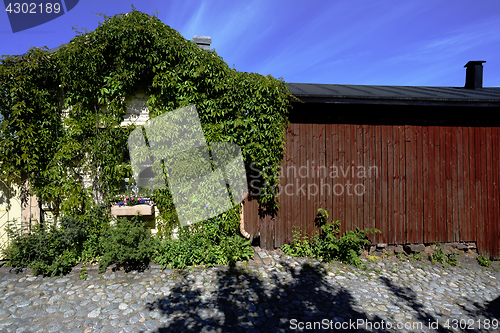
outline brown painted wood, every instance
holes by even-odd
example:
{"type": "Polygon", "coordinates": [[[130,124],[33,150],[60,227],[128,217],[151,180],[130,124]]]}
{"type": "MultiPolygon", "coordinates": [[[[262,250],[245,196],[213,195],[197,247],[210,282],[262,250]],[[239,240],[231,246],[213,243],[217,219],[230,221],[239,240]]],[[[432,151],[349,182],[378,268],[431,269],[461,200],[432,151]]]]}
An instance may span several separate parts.
{"type": "Polygon", "coordinates": [[[377,228],[382,231],[382,235],[370,237],[373,242],[385,242],[390,244],[465,241],[476,241],[480,252],[499,257],[499,218],[500,138],[496,127],[471,127],[345,124],[290,124],[287,132],[286,153],[282,166],[289,172],[282,172],[281,192],[278,200],[281,208],[275,219],[258,217],[258,205],[256,200],[246,200],[244,214],[246,231],[257,233],[260,228],[262,246],[271,248],[291,242],[293,227],[299,227],[310,235],[318,230],[313,224],[319,207],[326,209],[332,219],[341,221],[341,232],[357,228],[377,228]],[[356,185],[365,191],[360,195],[356,195],[356,185]],[[284,194],[284,185],[288,185],[289,196],[284,194]]]}
{"type": "Polygon", "coordinates": [[[499,220],[500,216],[499,197],[500,199],[499,179],[500,167],[499,163],[500,153],[499,143],[498,128],[493,126],[492,131],[492,166],[493,194],[491,203],[494,211],[492,220],[490,220],[490,228],[491,226],[490,235],[491,239],[490,248],[490,252],[493,257],[497,257],[500,250],[500,225],[499,220]]]}
{"type": "Polygon", "coordinates": [[[415,134],[416,156],[415,160],[416,168],[416,190],[417,194],[416,199],[416,205],[415,236],[416,243],[420,243],[424,242],[423,231],[424,233],[423,216],[424,210],[423,201],[425,194],[423,190],[423,166],[424,162],[423,157],[423,141],[422,126],[415,126],[415,134]]]}
{"type": "Polygon", "coordinates": [[[422,187],[423,194],[422,207],[422,229],[423,241],[425,243],[429,243],[429,237],[432,231],[432,218],[430,218],[430,207],[431,203],[430,199],[431,191],[429,191],[429,131],[427,126],[423,126],[422,129],[422,187]]]}
{"type": "Polygon", "coordinates": [[[394,161],[394,137],[393,126],[388,126],[386,131],[387,137],[387,181],[388,185],[387,198],[387,235],[386,242],[390,244],[395,244],[395,216],[394,193],[395,184],[394,161]]]}

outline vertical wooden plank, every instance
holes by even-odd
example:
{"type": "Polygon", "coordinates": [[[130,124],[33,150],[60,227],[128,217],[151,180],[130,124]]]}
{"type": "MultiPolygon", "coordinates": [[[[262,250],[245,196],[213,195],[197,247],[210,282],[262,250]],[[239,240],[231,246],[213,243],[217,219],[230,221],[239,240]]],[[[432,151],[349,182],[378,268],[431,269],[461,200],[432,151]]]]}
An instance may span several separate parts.
{"type": "Polygon", "coordinates": [[[307,184],[304,188],[304,199],[306,203],[306,217],[304,223],[304,229],[307,234],[311,235],[315,217],[314,208],[314,198],[315,197],[311,196],[310,188],[314,184],[313,171],[314,162],[313,157],[314,148],[313,139],[313,134],[312,130],[313,124],[305,124],[306,130],[306,159],[304,162],[306,173],[306,182],[307,184]]]}
{"type": "Polygon", "coordinates": [[[451,152],[450,156],[451,158],[450,162],[451,172],[451,201],[452,207],[451,230],[447,231],[451,241],[459,241],[458,234],[459,229],[458,212],[458,203],[457,168],[457,137],[457,127],[450,127],[450,146],[451,152]]]}
{"type": "Polygon", "coordinates": [[[297,194],[296,195],[300,180],[300,177],[298,173],[301,161],[300,159],[301,149],[301,138],[302,134],[299,124],[291,124],[292,126],[294,135],[293,136],[294,139],[292,148],[293,150],[292,157],[292,161],[293,167],[287,171],[287,175],[288,183],[285,188],[285,192],[286,191],[291,200],[291,204],[294,209],[292,211],[292,237],[293,235],[293,229],[300,229],[301,213],[301,205],[300,198],[297,194]]]}
{"type": "Polygon", "coordinates": [[[449,242],[453,240],[453,227],[452,223],[453,215],[453,205],[452,182],[452,173],[453,165],[452,156],[451,129],[448,125],[445,129],[445,146],[446,154],[445,152],[446,165],[445,169],[446,185],[446,234],[445,241],[449,242]]]}
{"type": "MultiPolygon", "coordinates": [[[[362,182],[364,191],[362,196],[363,202],[363,211],[365,228],[371,228],[370,203],[370,178],[368,172],[370,165],[370,142],[369,125],[363,125],[363,169],[365,173],[362,182]]],[[[373,243],[374,241],[370,235],[370,239],[373,243]]]]}
{"type": "Polygon", "coordinates": [[[340,229],[342,232],[345,231],[345,227],[347,218],[346,209],[346,202],[344,194],[344,178],[342,174],[345,167],[346,161],[346,135],[347,125],[343,124],[338,124],[338,150],[337,167],[338,177],[335,182],[334,186],[332,190],[337,200],[337,206],[339,211],[339,215],[338,219],[341,223],[340,229]]]}
{"type": "Polygon", "coordinates": [[[303,192],[304,188],[307,188],[307,145],[308,141],[307,138],[309,133],[307,130],[307,125],[302,123],[298,126],[300,126],[300,160],[298,170],[297,188],[294,194],[300,202],[300,228],[301,232],[307,232],[307,196],[305,192],[303,192]]]}
{"type": "Polygon", "coordinates": [[[376,228],[376,195],[377,197],[376,188],[376,184],[379,179],[381,170],[380,171],[380,166],[376,164],[375,148],[376,148],[375,128],[372,124],[368,127],[369,139],[369,153],[370,175],[370,179],[369,184],[370,188],[369,192],[370,198],[369,202],[370,208],[370,228],[376,228]]]}
{"type": "MultiPolygon", "coordinates": [[[[375,179],[375,191],[376,195],[375,210],[375,228],[382,230],[382,207],[384,204],[383,199],[381,195],[382,185],[382,176],[375,179]]],[[[381,126],[376,124],[375,128],[374,136],[375,134],[375,146],[373,150],[375,154],[375,164],[382,170],[382,154],[381,149],[382,145],[381,138],[381,126]]],[[[381,174],[385,171],[381,170],[381,174]]]]}
{"type": "Polygon", "coordinates": [[[436,226],[437,222],[435,212],[435,204],[436,206],[435,198],[436,190],[438,189],[436,179],[436,164],[435,153],[436,149],[435,142],[435,126],[428,126],[428,146],[429,150],[428,157],[429,178],[428,180],[429,188],[428,197],[427,224],[426,228],[428,232],[427,235],[428,235],[427,242],[430,243],[436,241],[436,226]]]}
{"type": "Polygon", "coordinates": [[[415,243],[424,243],[423,230],[423,198],[424,194],[423,189],[423,141],[422,126],[415,126],[415,135],[416,155],[415,159],[416,167],[416,192],[417,194],[415,202],[416,205],[415,210],[415,243]]]}
{"type": "Polygon", "coordinates": [[[468,127],[462,127],[461,131],[462,139],[461,143],[462,149],[462,159],[463,173],[462,171],[463,178],[462,182],[463,194],[463,207],[461,221],[461,227],[460,234],[461,240],[465,241],[469,241],[470,223],[470,181],[469,174],[470,170],[469,163],[469,142],[468,127]]]}
{"type": "Polygon", "coordinates": [[[352,125],[346,123],[345,128],[345,137],[344,141],[345,147],[345,158],[342,179],[343,177],[344,186],[342,196],[345,201],[345,221],[343,221],[343,228],[341,225],[341,231],[344,232],[347,230],[352,230],[353,212],[352,198],[347,194],[347,188],[350,183],[350,173],[352,146],[352,140],[351,129],[352,125]]]}
{"type": "Polygon", "coordinates": [[[447,202],[446,191],[446,127],[440,127],[439,135],[440,145],[439,149],[440,159],[440,169],[439,173],[440,181],[440,215],[438,239],[439,242],[446,242],[446,230],[447,221],[446,206],[447,202]]]}
{"type": "MultiPolygon", "coordinates": [[[[486,246],[490,255],[494,254],[493,253],[493,237],[498,237],[498,234],[492,235],[493,231],[493,224],[499,222],[494,220],[494,206],[493,202],[495,199],[493,196],[494,191],[493,168],[493,161],[492,140],[493,142],[492,127],[485,127],[486,155],[486,182],[487,186],[486,191],[486,211],[487,213],[485,218],[486,226],[486,246]]],[[[498,196],[495,200],[498,201],[498,196]]]]}
{"type": "Polygon", "coordinates": [[[314,222],[318,211],[319,205],[319,183],[318,179],[319,159],[319,152],[320,148],[319,139],[319,124],[313,123],[315,124],[311,124],[311,146],[309,146],[311,150],[310,154],[309,177],[309,186],[307,190],[307,194],[309,203],[310,210],[308,213],[309,218],[308,225],[308,234],[310,235],[314,234],[316,227],[314,222]]]}
{"type": "Polygon", "coordinates": [[[435,190],[434,193],[434,228],[433,235],[435,243],[440,241],[439,234],[440,225],[441,217],[440,208],[441,204],[440,189],[441,185],[440,178],[440,127],[436,125],[433,129],[434,155],[433,157],[434,161],[433,167],[434,185],[435,190]]]}
{"type": "Polygon", "coordinates": [[[481,160],[484,156],[483,150],[483,146],[484,142],[481,137],[481,127],[474,127],[475,135],[475,152],[476,156],[475,167],[475,176],[476,180],[475,184],[476,198],[477,229],[476,237],[477,241],[478,251],[484,251],[484,213],[482,205],[483,204],[482,195],[482,176],[481,178],[482,169],[481,160]]]}
{"type": "Polygon", "coordinates": [[[422,134],[422,188],[422,217],[421,215],[422,223],[422,234],[423,238],[422,242],[429,243],[429,236],[431,232],[430,226],[432,222],[429,218],[430,195],[429,180],[429,132],[427,126],[422,126],[421,130],[422,134]]]}
{"type": "Polygon", "coordinates": [[[472,240],[477,241],[477,236],[478,214],[476,199],[477,201],[476,191],[476,172],[475,168],[476,158],[478,158],[476,150],[476,144],[475,131],[474,127],[469,127],[469,166],[470,170],[469,175],[470,204],[470,212],[471,216],[470,225],[470,229],[469,234],[472,240]]]}
{"type": "Polygon", "coordinates": [[[405,216],[407,232],[406,231],[405,243],[414,243],[414,219],[413,217],[414,201],[416,198],[416,193],[414,193],[415,186],[414,185],[414,169],[413,171],[414,163],[414,151],[413,147],[414,141],[414,131],[413,126],[405,125],[405,156],[406,154],[405,161],[406,162],[405,169],[406,182],[405,186],[406,194],[405,198],[406,204],[406,216],[405,216]]]}
{"type": "MultiPolygon", "coordinates": [[[[327,209],[326,198],[328,194],[328,189],[324,186],[327,182],[328,172],[328,165],[326,162],[326,149],[327,151],[326,144],[327,141],[326,136],[326,125],[320,123],[319,128],[319,143],[318,141],[319,147],[319,168],[318,172],[319,184],[318,183],[319,189],[319,207],[320,207],[326,210],[327,209]]],[[[328,143],[330,139],[328,136],[328,143]]],[[[331,214],[331,211],[327,213],[331,214]]]]}
{"type": "Polygon", "coordinates": [[[399,214],[398,243],[406,243],[407,241],[406,234],[407,230],[406,209],[406,200],[407,196],[406,187],[407,178],[406,171],[406,141],[405,126],[399,126],[399,139],[399,194],[399,214]]]}
{"type": "Polygon", "coordinates": [[[397,126],[393,126],[393,148],[394,152],[393,179],[393,217],[394,225],[393,236],[392,236],[394,245],[395,244],[399,243],[399,238],[398,234],[400,229],[400,223],[399,212],[400,208],[399,203],[400,199],[399,184],[400,180],[399,167],[400,152],[399,127],[397,126]]]}
{"type": "Polygon", "coordinates": [[[360,184],[363,185],[363,176],[362,167],[364,166],[363,157],[363,129],[362,125],[355,125],[356,145],[356,150],[354,176],[353,174],[352,181],[353,185],[352,190],[353,199],[354,199],[356,203],[357,215],[357,221],[356,226],[359,226],[360,229],[364,229],[365,218],[363,208],[364,208],[363,201],[363,193],[360,195],[358,195],[359,191],[359,187],[356,187],[360,184]]]}
{"type": "Polygon", "coordinates": [[[297,135],[295,128],[297,124],[289,124],[287,134],[287,158],[286,169],[281,169],[281,196],[285,199],[287,210],[286,219],[286,223],[284,226],[284,233],[283,244],[287,244],[291,242],[293,237],[294,216],[295,212],[293,191],[294,174],[293,170],[295,169],[295,150],[297,135]],[[290,190],[286,191],[286,189],[290,189],[291,186],[292,192],[290,194],[290,190]]]}
{"type": "Polygon", "coordinates": [[[359,224],[358,220],[357,199],[353,192],[353,185],[355,181],[355,177],[354,175],[356,167],[357,155],[357,125],[351,124],[350,127],[351,149],[350,151],[351,155],[349,160],[350,164],[349,173],[348,177],[349,185],[346,189],[346,194],[349,198],[352,212],[352,218],[350,222],[350,226],[348,230],[352,230],[356,228],[359,224]]]}
{"type": "Polygon", "coordinates": [[[387,204],[388,192],[387,188],[388,186],[388,164],[387,145],[388,147],[387,137],[388,125],[381,125],[381,168],[382,172],[381,176],[381,191],[379,194],[381,197],[381,220],[380,227],[381,233],[377,235],[378,241],[383,243],[387,243],[388,221],[388,208],[387,204]]]}
{"type": "Polygon", "coordinates": [[[284,244],[289,243],[291,239],[289,230],[292,226],[292,210],[290,207],[289,198],[284,191],[284,186],[289,182],[286,176],[287,170],[292,165],[293,143],[293,132],[290,123],[286,130],[285,152],[279,173],[280,180],[279,185],[276,190],[278,194],[279,209],[277,215],[276,230],[277,228],[275,237],[275,246],[279,247],[284,244]],[[276,238],[276,235],[279,235],[279,239],[276,238]]]}
{"type": "Polygon", "coordinates": [[[332,196],[332,180],[330,175],[333,162],[333,158],[332,149],[333,143],[332,128],[332,124],[326,124],[324,129],[325,133],[325,151],[324,155],[325,173],[323,188],[323,196],[325,208],[330,216],[330,218],[335,219],[334,212],[332,196]]]}
{"type": "Polygon", "coordinates": [[[335,186],[338,181],[339,151],[339,141],[338,124],[332,124],[330,128],[331,138],[331,155],[329,173],[329,183],[331,187],[330,193],[330,198],[332,209],[332,219],[335,221],[340,220],[340,210],[338,197],[335,194],[335,186]]]}
{"type": "Polygon", "coordinates": [[[490,223],[490,230],[489,234],[490,238],[490,250],[493,257],[495,259],[498,259],[500,250],[499,245],[499,216],[499,196],[500,194],[498,188],[499,166],[498,164],[500,152],[498,146],[498,127],[493,127],[491,130],[491,138],[492,168],[491,166],[492,175],[493,189],[491,206],[490,210],[492,210],[492,219],[490,223]]]}
{"type": "Polygon", "coordinates": [[[275,218],[271,218],[270,214],[269,216],[268,214],[265,219],[266,219],[267,230],[267,234],[266,249],[270,250],[274,249],[274,244],[275,238],[274,240],[275,230],[274,226],[275,220],[275,218]]]}
{"type": "MultiPolygon", "coordinates": [[[[327,210],[326,198],[328,194],[328,188],[327,180],[328,175],[327,166],[325,162],[326,160],[326,134],[325,136],[326,126],[323,124],[318,124],[318,149],[317,151],[319,155],[318,158],[318,173],[316,182],[318,185],[318,203],[317,208],[321,208],[327,210]]],[[[318,230],[318,226],[314,226],[314,233],[318,230]]],[[[330,216],[331,211],[327,211],[330,216]]]]}
{"type": "Polygon", "coordinates": [[[394,163],[394,126],[388,126],[386,131],[387,139],[387,237],[386,242],[390,244],[395,244],[394,231],[395,231],[394,206],[394,188],[395,184],[394,163]]]}
{"type": "Polygon", "coordinates": [[[457,230],[455,231],[456,235],[457,241],[463,240],[463,236],[462,231],[465,218],[464,217],[464,201],[464,167],[463,160],[464,156],[463,139],[463,127],[456,127],[457,155],[457,189],[458,201],[457,230]]]}
{"type": "Polygon", "coordinates": [[[482,242],[481,247],[484,254],[488,256],[488,245],[487,241],[488,237],[487,233],[488,231],[488,210],[487,201],[488,197],[487,190],[488,186],[487,181],[487,171],[486,173],[487,165],[487,151],[485,148],[487,144],[486,139],[486,128],[480,126],[480,133],[482,149],[481,152],[481,166],[480,170],[481,180],[481,205],[482,213],[481,211],[482,225],[482,242]]]}

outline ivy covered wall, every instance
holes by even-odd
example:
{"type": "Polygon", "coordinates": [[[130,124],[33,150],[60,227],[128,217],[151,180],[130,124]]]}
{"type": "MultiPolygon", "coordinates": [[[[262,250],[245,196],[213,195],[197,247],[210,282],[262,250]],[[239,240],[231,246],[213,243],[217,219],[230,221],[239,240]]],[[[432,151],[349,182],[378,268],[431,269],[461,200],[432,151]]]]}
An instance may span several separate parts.
{"type": "MultiPolygon", "coordinates": [[[[128,104],[142,122],[145,118],[144,103],[151,118],[190,104],[196,105],[207,141],[233,142],[240,146],[246,165],[266,171],[263,176],[267,183],[260,197],[262,204],[275,205],[272,188],[278,181],[278,168],[282,159],[290,97],[288,89],[282,80],[254,73],[244,73],[230,68],[214,50],[203,50],[158,19],[135,10],[128,13],[105,18],[95,31],[83,31],[52,55],[46,49],[32,48],[24,56],[4,56],[0,61],[0,83],[3,88],[0,92],[0,177],[7,181],[29,180],[31,194],[37,195],[42,201],[53,205],[57,214],[84,211],[96,201],[91,193],[99,193],[104,201],[109,201],[118,194],[124,178],[132,176],[130,165],[126,163],[126,141],[135,124],[126,115],[128,104]]],[[[168,190],[152,193],[160,209],[169,210],[171,206],[168,190]]]]}

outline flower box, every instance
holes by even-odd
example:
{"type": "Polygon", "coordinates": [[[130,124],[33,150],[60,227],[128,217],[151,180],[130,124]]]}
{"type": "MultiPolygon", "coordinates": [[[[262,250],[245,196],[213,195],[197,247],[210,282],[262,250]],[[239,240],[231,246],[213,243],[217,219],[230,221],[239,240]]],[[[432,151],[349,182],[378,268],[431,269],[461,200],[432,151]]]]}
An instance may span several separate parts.
{"type": "Polygon", "coordinates": [[[116,205],[111,207],[111,214],[117,216],[134,216],[138,214],[140,214],[144,216],[148,215],[152,215],[153,211],[151,206],[147,204],[139,204],[141,205],[129,206],[120,206],[116,205]]]}

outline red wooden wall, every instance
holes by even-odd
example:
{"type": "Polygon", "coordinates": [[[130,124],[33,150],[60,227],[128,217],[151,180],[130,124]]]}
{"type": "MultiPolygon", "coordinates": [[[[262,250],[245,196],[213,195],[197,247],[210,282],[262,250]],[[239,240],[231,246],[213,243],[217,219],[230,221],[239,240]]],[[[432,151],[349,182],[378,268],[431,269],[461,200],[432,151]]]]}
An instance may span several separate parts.
{"type": "Polygon", "coordinates": [[[480,127],[393,125],[327,124],[291,123],[288,128],[286,143],[286,156],[282,164],[282,175],[281,188],[278,200],[280,208],[275,217],[259,217],[257,200],[246,200],[244,207],[244,218],[247,231],[254,234],[260,231],[261,246],[268,248],[278,247],[291,241],[293,228],[299,228],[311,234],[315,231],[314,221],[319,207],[326,209],[332,219],[339,220],[343,231],[355,228],[378,228],[382,232],[371,237],[372,242],[394,244],[472,241],[477,242],[479,252],[499,258],[499,187],[498,182],[500,174],[498,127],[480,127]]]}

